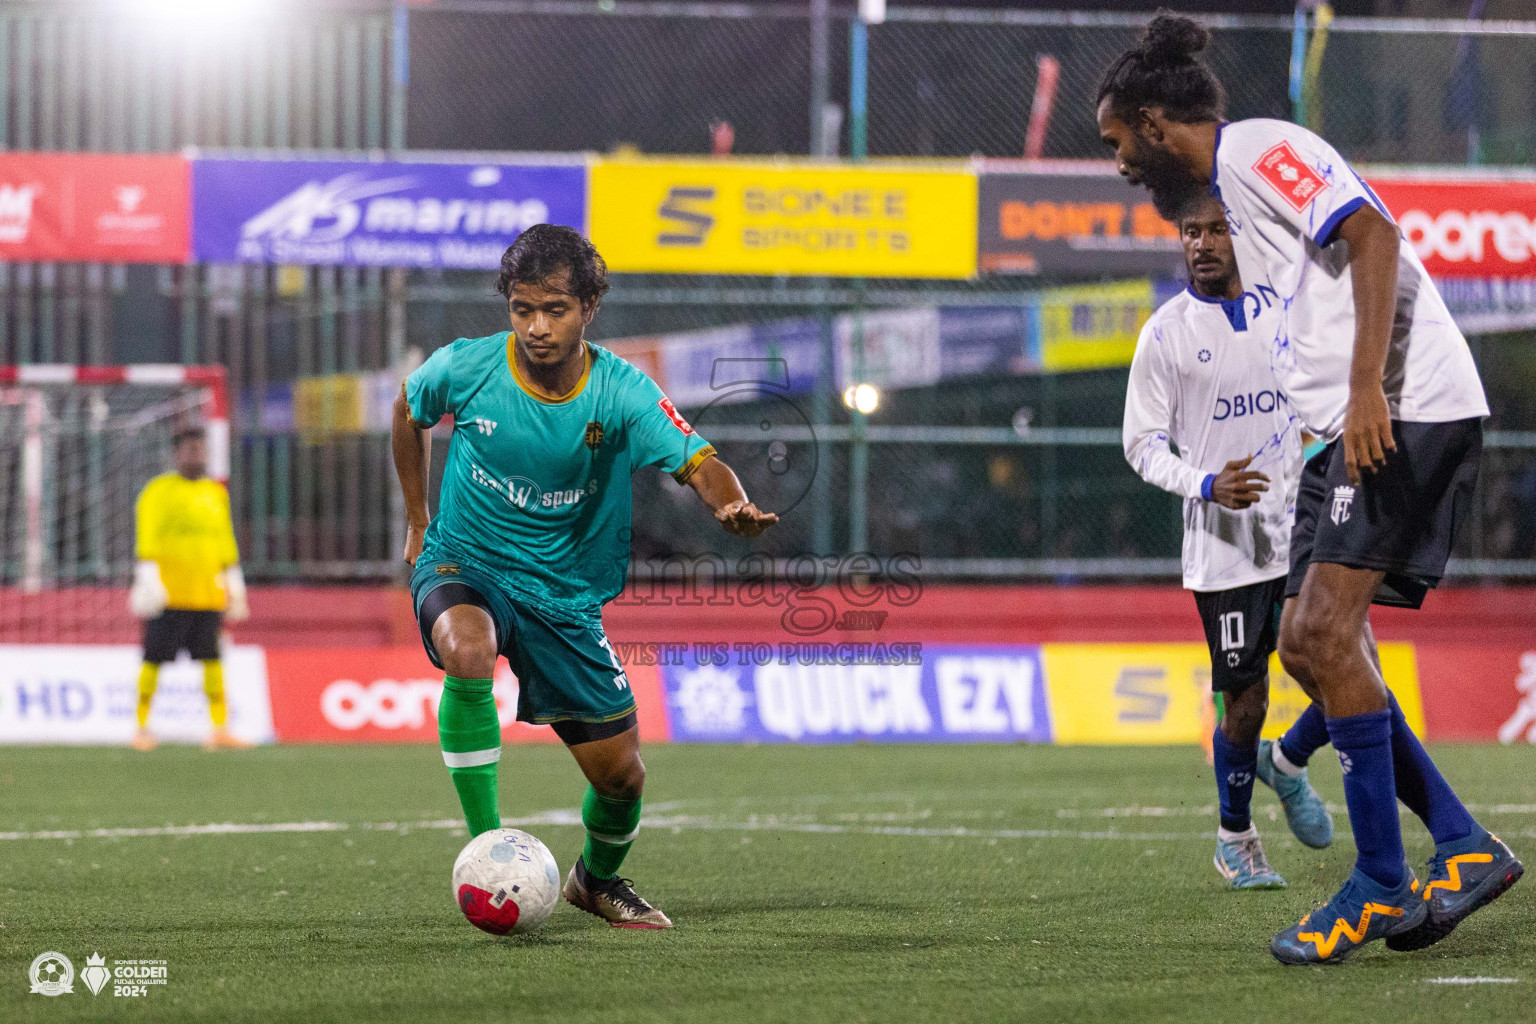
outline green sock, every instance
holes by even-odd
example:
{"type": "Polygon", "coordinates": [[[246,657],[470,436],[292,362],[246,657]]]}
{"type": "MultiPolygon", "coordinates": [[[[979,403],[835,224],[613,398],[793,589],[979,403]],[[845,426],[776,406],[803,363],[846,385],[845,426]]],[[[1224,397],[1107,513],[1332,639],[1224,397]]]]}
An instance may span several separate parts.
{"type": "Polygon", "coordinates": [[[597,878],[607,879],[615,876],[638,833],[642,802],[639,797],[629,800],[607,798],[597,793],[590,785],[583,800],[582,819],[588,833],[582,857],[588,873],[597,878]]]}
{"type": "Polygon", "coordinates": [[[501,731],[490,679],[466,679],[447,675],[444,680],[444,688],[438,711],[440,746],[472,836],[501,827],[498,805],[497,769],[500,756],[501,731]]]}

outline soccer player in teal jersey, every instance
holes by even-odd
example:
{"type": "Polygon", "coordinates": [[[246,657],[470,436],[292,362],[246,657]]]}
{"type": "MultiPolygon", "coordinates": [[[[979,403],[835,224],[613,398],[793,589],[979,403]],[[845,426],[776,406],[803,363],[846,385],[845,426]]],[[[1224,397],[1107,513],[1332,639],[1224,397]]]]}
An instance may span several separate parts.
{"type": "Polygon", "coordinates": [[[589,241],[570,228],[542,224],[525,231],[504,254],[497,289],[507,298],[512,330],[481,338],[461,338],[436,352],[406,380],[395,406],[391,439],[408,518],[405,560],[413,565],[412,593],[423,642],[433,663],[446,672],[438,719],[442,753],[473,835],[500,827],[496,775],[501,733],[491,682],[498,654],[506,657],[519,682],[518,720],[553,726],[589,782],[581,811],[588,839],[563,888],[567,901],[622,928],[671,928],[669,918],[642,898],[617,873],[638,832],[644,776],[634,700],[626,675],[602,628],[601,608],[624,587],[630,545],[631,473],[653,464],[694,489],[727,532],[753,538],[778,520],[751,504],[735,474],[640,370],[582,337],[607,289],[605,264],[589,241]],[[431,425],[453,415],[454,430],[435,520],[430,518],[426,495],[431,425]]]}

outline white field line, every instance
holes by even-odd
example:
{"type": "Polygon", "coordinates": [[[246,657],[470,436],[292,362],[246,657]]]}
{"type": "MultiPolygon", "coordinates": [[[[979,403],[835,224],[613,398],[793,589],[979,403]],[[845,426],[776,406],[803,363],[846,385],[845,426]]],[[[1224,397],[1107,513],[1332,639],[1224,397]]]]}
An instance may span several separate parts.
{"type": "MultiPolygon", "coordinates": [[[[1160,806],[1138,806],[1095,808],[1062,808],[1055,811],[1056,817],[1064,819],[1089,818],[1151,817],[1155,818],[1191,816],[1208,817],[1216,814],[1216,807],[1213,803],[1197,806],[1164,807],[1160,806]]],[[[1473,814],[1496,815],[1536,815],[1536,804],[1483,804],[1467,803],[1465,808],[1473,814]]],[[[1336,816],[1347,815],[1347,806],[1328,802],[1327,809],[1336,816]]],[[[1412,811],[1400,806],[1400,814],[1411,817],[1412,811]]]]}
{"type": "Polygon", "coordinates": [[[1475,977],[1447,977],[1427,979],[1428,984],[1458,985],[1491,984],[1499,984],[1518,983],[1519,979],[1515,978],[1475,977]]]}
{"type": "MultiPolygon", "coordinates": [[[[1214,837],[1214,833],[1087,831],[1055,829],[982,829],[956,827],[867,826],[784,820],[770,816],[743,821],[726,821],[690,815],[648,815],[642,819],[642,827],[677,831],[726,831],[779,832],[836,835],[872,835],[921,838],[1044,839],[1164,841],[1214,837]]],[[[459,818],[404,822],[369,822],[356,825],[326,821],[307,821],[251,824],[221,823],[198,825],[0,832],[0,840],[66,840],[330,832],[356,830],[404,834],[419,830],[461,831],[465,826],[459,818]]],[[[503,820],[506,827],[581,826],[580,813],[565,809],[503,820]]]]}
{"type": "MultiPolygon", "coordinates": [[[[1162,841],[1215,838],[1214,831],[1184,832],[1127,832],[1114,829],[1084,830],[1052,828],[1023,829],[859,824],[818,822],[808,815],[749,815],[746,820],[729,820],[703,815],[675,814],[649,814],[642,818],[642,827],[675,831],[733,831],[932,838],[971,838],[993,840],[1025,840],[1038,839],[1162,841]]],[[[306,821],[263,823],[232,823],[22,831],[0,831],[0,841],[111,839],[363,831],[403,834],[420,830],[453,831],[465,828],[460,818],[397,822],[360,822],[306,821]]],[[[1129,807],[1094,809],[1057,809],[1057,818],[1118,818],[1211,817],[1215,807],[1129,807]]],[[[505,827],[582,826],[580,813],[572,809],[555,809],[528,816],[503,818],[505,827]]],[[[1536,812],[1536,805],[1469,805],[1469,809],[1487,814],[1536,812]]],[[[1536,839],[1536,827],[1517,831],[1500,829],[1506,836],[1536,839]]],[[[657,810],[674,808],[680,803],[659,804],[657,810]]],[[[1347,827],[1338,832],[1349,836],[1347,827]]],[[[926,818],[929,811],[916,816],[926,818]]]]}

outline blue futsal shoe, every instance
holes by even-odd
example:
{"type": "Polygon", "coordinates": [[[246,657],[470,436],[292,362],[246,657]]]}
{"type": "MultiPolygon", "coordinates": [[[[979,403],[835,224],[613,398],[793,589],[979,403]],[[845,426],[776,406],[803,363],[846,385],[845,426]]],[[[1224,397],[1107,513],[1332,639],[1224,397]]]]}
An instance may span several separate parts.
{"type": "Polygon", "coordinates": [[[1272,760],[1273,740],[1260,740],[1255,773],[1259,779],[1274,790],[1281,801],[1288,825],[1297,839],[1306,846],[1316,849],[1326,848],[1332,843],[1334,829],[1333,820],[1324,803],[1309,783],[1305,768],[1300,776],[1291,776],[1275,768],[1272,760]]]}
{"type": "Polygon", "coordinates": [[[1385,887],[1357,869],[1326,906],[1303,917],[1300,922],[1275,936],[1271,944],[1271,953],[1286,965],[1340,963],[1365,943],[1406,933],[1418,927],[1428,916],[1428,908],[1413,874],[1406,866],[1403,882],[1395,888],[1385,887]]]}
{"type": "Polygon", "coordinates": [[[1438,850],[1428,863],[1429,873],[1420,895],[1428,910],[1426,918],[1418,927],[1406,932],[1395,933],[1387,939],[1387,947],[1397,951],[1417,950],[1436,943],[1451,933],[1463,919],[1499,897],[1519,880],[1525,868],[1506,845],[1495,836],[1485,833],[1480,842],[1472,837],[1462,843],[1448,844],[1444,852],[1438,850]]]}
{"type": "Polygon", "coordinates": [[[1286,882],[1268,863],[1256,830],[1250,829],[1250,833],[1241,838],[1223,840],[1219,838],[1214,863],[1217,869],[1230,884],[1233,889],[1268,889],[1285,888],[1286,882]]]}

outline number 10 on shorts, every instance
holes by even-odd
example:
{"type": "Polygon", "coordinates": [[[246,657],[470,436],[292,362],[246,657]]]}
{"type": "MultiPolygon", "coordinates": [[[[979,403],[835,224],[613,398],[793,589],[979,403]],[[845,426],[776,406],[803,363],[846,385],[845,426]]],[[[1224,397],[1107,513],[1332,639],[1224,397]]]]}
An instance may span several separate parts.
{"type": "Polygon", "coordinates": [[[1220,615],[1221,647],[1222,651],[1241,650],[1245,645],[1244,618],[1241,610],[1220,615]]]}

